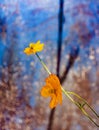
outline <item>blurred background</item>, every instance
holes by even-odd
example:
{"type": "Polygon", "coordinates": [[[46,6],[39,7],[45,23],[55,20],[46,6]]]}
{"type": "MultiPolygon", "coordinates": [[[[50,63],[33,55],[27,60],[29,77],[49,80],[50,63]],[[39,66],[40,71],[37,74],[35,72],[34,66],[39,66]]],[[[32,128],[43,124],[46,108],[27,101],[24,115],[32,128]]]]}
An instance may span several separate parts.
{"type": "MultiPolygon", "coordinates": [[[[30,42],[35,42],[39,40],[46,45],[43,51],[39,53],[40,56],[46,64],[51,72],[57,74],[64,89],[75,92],[88,101],[89,104],[94,108],[97,113],[99,113],[99,0],[0,0],[0,130],[98,130],[98,128],[82,114],[80,110],[63,94],[63,101],[62,105],[58,105],[55,109],[51,110],[49,107],[49,103],[50,99],[46,99],[40,96],[40,92],[41,88],[44,84],[45,79],[48,75],[44,69],[35,55],[28,56],[23,53],[24,48],[28,46],[30,42]]],[[[93,119],[95,117],[92,115],[93,119]]]]}

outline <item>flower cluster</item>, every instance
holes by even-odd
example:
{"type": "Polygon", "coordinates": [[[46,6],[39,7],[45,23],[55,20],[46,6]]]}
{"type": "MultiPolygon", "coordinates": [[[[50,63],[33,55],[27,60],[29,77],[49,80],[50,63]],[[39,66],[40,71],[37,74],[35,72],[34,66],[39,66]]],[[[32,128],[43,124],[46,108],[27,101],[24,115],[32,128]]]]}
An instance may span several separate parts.
{"type": "Polygon", "coordinates": [[[40,44],[40,41],[35,42],[37,43],[30,43],[29,47],[28,47],[24,49],[24,53],[28,55],[35,54],[36,54],[37,57],[40,61],[44,68],[48,73],[49,75],[45,80],[45,84],[41,89],[40,94],[41,92],[41,96],[46,97],[44,98],[51,97],[50,105],[49,103],[50,108],[54,108],[55,107],[59,104],[62,104],[62,91],[72,102],[73,103],[81,110],[84,115],[98,127],[99,127],[99,126],[86,111],[84,107],[85,106],[86,106],[92,111],[94,115],[99,118],[99,116],[86,101],[77,94],[74,92],[63,90],[65,89],[62,87],[61,86],[59,79],[55,74],[51,74],[51,73],[45,64],[41,59],[37,53],[38,52],[42,51],[44,47],[44,44],[40,44]],[[77,101],[76,101],[71,97],[74,96],[79,100],[77,101]]]}

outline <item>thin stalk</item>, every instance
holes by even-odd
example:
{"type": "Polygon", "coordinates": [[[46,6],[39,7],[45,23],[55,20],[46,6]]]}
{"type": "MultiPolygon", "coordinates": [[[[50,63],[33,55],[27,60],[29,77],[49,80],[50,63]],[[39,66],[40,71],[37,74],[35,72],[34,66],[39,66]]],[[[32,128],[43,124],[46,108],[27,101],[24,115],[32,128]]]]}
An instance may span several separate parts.
{"type": "Polygon", "coordinates": [[[63,92],[73,103],[79,107],[79,104],[76,102],[74,100],[68,93],[68,91],[64,90],[64,88],[62,86],[61,88],[63,92]]]}
{"type": "Polygon", "coordinates": [[[91,106],[86,102],[87,106],[93,111],[95,115],[99,118],[99,116],[91,106]]]}
{"type": "Polygon", "coordinates": [[[43,62],[37,53],[36,54],[36,55],[39,60],[43,66],[44,68],[48,73],[48,74],[52,74],[51,73],[44,62],[43,62]]]}

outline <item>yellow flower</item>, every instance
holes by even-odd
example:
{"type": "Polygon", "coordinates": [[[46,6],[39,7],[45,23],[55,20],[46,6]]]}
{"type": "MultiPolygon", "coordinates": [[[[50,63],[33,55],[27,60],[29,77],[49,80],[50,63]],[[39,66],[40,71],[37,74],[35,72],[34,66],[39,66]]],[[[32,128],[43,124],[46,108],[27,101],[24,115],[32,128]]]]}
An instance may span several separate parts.
{"type": "Polygon", "coordinates": [[[60,105],[62,102],[62,92],[60,82],[58,78],[55,74],[50,74],[49,77],[48,76],[45,80],[46,83],[45,86],[42,87],[41,91],[41,95],[44,97],[51,97],[51,100],[49,105],[51,109],[52,108],[57,107],[55,106],[59,103],[60,105]]]}
{"type": "Polygon", "coordinates": [[[30,43],[29,47],[28,47],[24,49],[24,53],[26,53],[28,55],[34,54],[43,50],[44,44],[41,44],[40,41],[38,41],[34,44],[35,43],[30,43]]]}

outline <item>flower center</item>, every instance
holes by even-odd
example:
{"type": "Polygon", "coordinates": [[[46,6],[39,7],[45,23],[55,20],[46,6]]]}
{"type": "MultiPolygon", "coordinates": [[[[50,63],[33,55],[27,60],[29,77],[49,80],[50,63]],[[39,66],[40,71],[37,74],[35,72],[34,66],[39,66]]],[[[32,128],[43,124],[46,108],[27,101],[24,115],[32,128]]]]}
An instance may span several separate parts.
{"type": "Polygon", "coordinates": [[[33,47],[30,47],[30,49],[33,49],[33,47]]]}
{"type": "Polygon", "coordinates": [[[55,94],[56,93],[56,89],[50,89],[49,92],[50,93],[52,94],[53,92],[55,94]]]}

